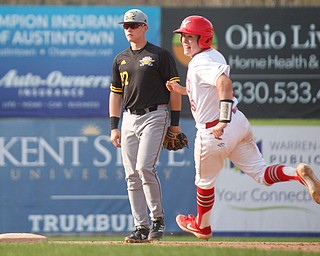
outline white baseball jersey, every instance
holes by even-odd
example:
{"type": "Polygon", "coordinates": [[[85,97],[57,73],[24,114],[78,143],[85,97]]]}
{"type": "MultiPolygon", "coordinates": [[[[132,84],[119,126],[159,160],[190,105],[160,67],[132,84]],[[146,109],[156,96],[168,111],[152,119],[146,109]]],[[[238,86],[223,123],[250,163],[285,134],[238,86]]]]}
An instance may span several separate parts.
{"type": "Polygon", "coordinates": [[[229,76],[230,68],[226,63],[225,59],[221,53],[214,49],[209,49],[194,56],[189,63],[186,81],[186,89],[189,97],[192,114],[197,124],[204,124],[215,120],[219,118],[219,105],[220,99],[215,85],[219,76],[223,74],[229,76]]]}
{"type": "MultiPolygon", "coordinates": [[[[266,164],[254,141],[250,124],[242,112],[238,110],[232,114],[232,119],[225,129],[223,134],[220,140],[217,139],[210,133],[213,127],[206,129],[204,124],[219,119],[219,106],[220,100],[216,86],[216,82],[219,76],[223,74],[229,76],[230,69],[221,53],[213,49],[210,49],[195,55],[189,63],[187,75],[186,87],[189,98],[193,116],[196,122],[197,132],[194,149],[195,166],[196,172],[195,185],[203,189],[208,189],[214,187],[217,177],[223,167],[225,158],[229,158],[236,166],[260,183],[263,183],[263,176],[266,164]]],[[[233,107],[238,103],[237,99],[233,98],[234,102],[233,107]]]]}

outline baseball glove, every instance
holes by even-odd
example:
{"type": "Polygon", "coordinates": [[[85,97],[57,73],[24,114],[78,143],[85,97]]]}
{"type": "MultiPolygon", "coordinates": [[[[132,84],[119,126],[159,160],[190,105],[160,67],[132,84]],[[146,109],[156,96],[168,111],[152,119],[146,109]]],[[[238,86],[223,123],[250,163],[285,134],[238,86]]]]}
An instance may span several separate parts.
{"type": "Polygon", "coordinates": [[[173,132],[169,130],[168,130],[163,143],[163,147],[168,150],[171,151],[176,151],[188,146],[188,139],[186,135],[182,132],[178,133],[173,132]]]}

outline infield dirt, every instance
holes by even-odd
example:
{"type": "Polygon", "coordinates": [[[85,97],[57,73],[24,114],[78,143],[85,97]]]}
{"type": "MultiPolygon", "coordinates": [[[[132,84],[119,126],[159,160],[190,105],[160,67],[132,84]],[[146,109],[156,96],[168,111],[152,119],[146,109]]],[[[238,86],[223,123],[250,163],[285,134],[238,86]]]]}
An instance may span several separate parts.
{"type": "MultiPolygon", "coordinates": [[[[320,252],[320,242],[211,242],[209,241],[189,242],[159,241],[155,242],[148,243],[140,244],[142,243],[136,244],[129,244],[132,245],[140,245],[175,246],[202,246],[220,248],[238,248],[242,249],[277,250],[299,251],[308,252],[320,252]]],[[[54,241],[47,243],[58,244],[86,244],[109,245],[126,244],[121,241],[54,241]]]]}

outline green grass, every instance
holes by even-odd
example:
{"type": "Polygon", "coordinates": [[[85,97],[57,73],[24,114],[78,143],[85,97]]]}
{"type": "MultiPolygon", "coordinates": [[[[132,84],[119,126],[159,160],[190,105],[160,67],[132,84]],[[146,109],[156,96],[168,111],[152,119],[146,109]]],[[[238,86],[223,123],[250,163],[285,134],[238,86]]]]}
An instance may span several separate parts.
{"type": "MultiPolygon", "coordinates": [[[[20,256],[43,255],[62,256],[66,255],[71,256],[90,256],[94,255],[117,256],[129,255],[132,256],[144,256],[142,255],[159,256],[173,255],[180,256],[193,256],[200,255],[204,256],[209,255],[217,255],[221,256],[240,255],[246,256],[253,255],[257,256],[264,255],[273,255],[274,252],[263,251],[258,253],[256,250],[251,251],[249,250],[224,249],[216,248],[215,249],[197,246],[185,246],[173,247],[146,245],[71,245],[42,244],[37,246],[31,245],[9,245],[1,246],[0,249],[1,255],[6,256],[20,256]]],[[[296,253],[289,253],[291,254],[282,254],[284,255],[303,255],[296,253]]],[[[280,256],[283,255],[276,253],[280,256]]]]}
{"type": "MultiPolygon", "coordinates": [[[[122,256],[126,255],[131,256],[208,256],[231,256],[235,255],[244,256],[297,256],[320,255],[316,253],[297,251],[269,250],[249,249],[225,248],[218,248],[201,245],[182,245],[176,246],[153,243],[151,244],[122,244],[123,236],[107,236],[105,237],[56,237],[48,238],[49,243],[22,244],[0,244],[0,255],[3,256],[101,256],[122,256]],[[122,242],[117,244],[109,244],[89,243],[93,241],[117,241],[122,242]],[[61,244],[60,241],[88,241],[84,244],[72,243],[61,244]]],[[[320,238],[265,238],[261,237],[257,238],[241,237],[215,237],[210,240],[212,242],[225,242],[223,241],[237,242],[316,242],[320,243],[320,238]]],[[[174,241],[197,242],[200,240],[192,236],[166,236],[162,241],[174,242],[174,241]]]]}
{"type": "Polygon", "coordinates": [[[273,125],[271,126],[278,125],[289,125],[308,126],[319,126],[320,124],[320,119],[251,119],[249,120],[252,125],[273,125]]]}

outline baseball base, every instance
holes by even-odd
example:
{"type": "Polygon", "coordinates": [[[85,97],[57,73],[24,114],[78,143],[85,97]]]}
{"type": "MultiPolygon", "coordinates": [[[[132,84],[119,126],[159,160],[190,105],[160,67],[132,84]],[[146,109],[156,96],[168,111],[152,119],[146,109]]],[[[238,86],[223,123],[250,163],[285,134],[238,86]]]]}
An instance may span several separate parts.
{"type": "Polygon", "coordinates": [[[0,243],[32,243],[43,242],[47,242],[47,237],[40,235],[29,233],[6,233],[4,234],[0,234],[0,243]]]}

